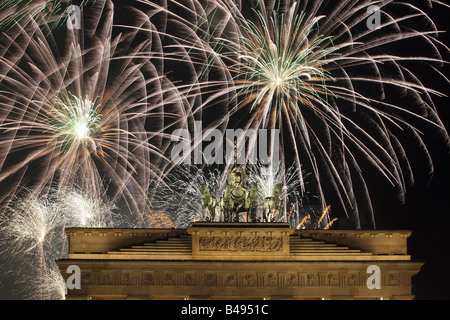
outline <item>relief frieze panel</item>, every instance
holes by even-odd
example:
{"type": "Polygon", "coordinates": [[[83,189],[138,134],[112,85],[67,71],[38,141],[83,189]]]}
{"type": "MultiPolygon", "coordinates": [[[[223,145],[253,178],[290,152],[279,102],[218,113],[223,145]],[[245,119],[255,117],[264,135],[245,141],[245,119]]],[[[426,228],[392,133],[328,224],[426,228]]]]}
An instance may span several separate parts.
{"type": "Polygon", "coordinates": [[[227,236],[219,237],[214,236],[210,237],[199,237],[199,251],[220,251],[243,252],[275,252],[283,250],[283,244],[282,237],[268,236],[227,236]]]}
{"type": "MultiPolygon", "coordinates": [[[[211,271],[206,272],[191,270],[182,272],[162,271],[130,271],[126,270],[122,271],[116,271],[108,270],[100,271],[84,270],[81,275],[81,283],[83,287],[94,285],[153,286],[187,286],[252,287],[316,287],[327,286],[356,287],[361,286],[365,287],[368,275],[364,272],[353,271],[343,272],[315,272],[311,271],[301,272],[275,272],[271,271],[263,272],[233,272],[221,271],[217,272],[211,271]]],[[[389,286],[410,285],[411,281],[411,274],[407,273],[389,272],[383,277],[382,286],[389,286]]]]}

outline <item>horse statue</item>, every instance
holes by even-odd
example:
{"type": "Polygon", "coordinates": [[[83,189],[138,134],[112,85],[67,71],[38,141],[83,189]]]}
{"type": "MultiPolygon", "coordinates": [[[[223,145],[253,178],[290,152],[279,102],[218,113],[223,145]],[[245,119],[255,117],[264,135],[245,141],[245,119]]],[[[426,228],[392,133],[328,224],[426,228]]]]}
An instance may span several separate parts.
{"type": "Polygon", "coordinates": [[[233,201],[231,197],[231,189],[230,185],[226,185],[223,197],[220,199],[219,204],[219,209],[223,216],[223,221],[228,222],[231,220],[232,216],[233,201]]]}
{"type": "Polygon", "coordinates": [[[281,184],[277,184],[274,188],[273,192],[271,197],[268,197],[264,199],[263,206],[263,219],[268,222],[271,222],[276,221],[279,215],[281,207],[282,186],[281,184]]]}
{"type": "Polygon", "coordinates": [[[246,200],[246,204],[245,206],[247,210],[246,222],[255,222],[257,218],[256,219],[257,209],[259,204],[258,191],[257,185],[258,184],[254,183],[251,185],[251,189],[249,194],[246,200]]]}
{"type": "Polygon", "coordinates": [[[210,221],[214,221],[215,217],[215,207],[216,209],[217,202],[216,198],[212,196],[209,189],[206,184],[202,184],[201,188],[202,198],[202,216],[205,209],[209,212],[210,221]]]}

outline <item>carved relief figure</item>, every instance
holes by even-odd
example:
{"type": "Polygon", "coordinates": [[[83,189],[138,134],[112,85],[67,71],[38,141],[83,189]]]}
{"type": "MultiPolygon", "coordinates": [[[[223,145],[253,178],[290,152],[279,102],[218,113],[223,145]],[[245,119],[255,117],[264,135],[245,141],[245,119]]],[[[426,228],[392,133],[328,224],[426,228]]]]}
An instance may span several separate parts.
{"type": "Polygon", "coordinates": [[[186,274],[185,277],[185,284],[188,285],[194,285],[195,283],[195,275],[193,274],[186,274]]]}
{"type": "Polygon", "coordinates": [[[175,285],[175,274],[172,273],[168,273],[164,275],[164,284],[167,285],[175,285]]]}
{"type": "Polygon", "coordinates": [[[153,285],[155,284],[154,277],[152,273],[145,273],[143,277],[143,283],[146,285],[153,285]]]}
{"type": "Polygon", "coordinates": [[[347,283],[347,285],[356,285],[357,278],[356,274],[352,273],[352,274],[348,276],[347,283]]]}
{"type": "Polygon", "coordinates": [[[276,285],[277,280],[276,276],[272,273],[269,273],[267,277],[268,283],[268,284],[274,286],[272,285],[276,285]]]}
{"type": "Polygon", "coordinates": [[[214,285],[218,284],[217,283],[216,278],[216,274],[206,274],[205,277],[205,284],[209,286],[214,285]]]}
{"type": "Polygon", "coordinates": [[[336,275],[337,274],[328,274],[328,285],[333,285],[333,286],[338,284],[338,279],[336,275]]]}
{"type": "Polygon", "coordinates": [[[307,286],[312,286],[316,285],[316,276],[312,274],[308,274],[307,277],[307,286]]]}
{"type": "Polygon", "coordinates": [[[247,275],[246,273],[243,277],[245,281],[245,285],[248,286],[250,286],[255,285],[256,281],[255,280],[255,276],[253,274],[249,273],[247,275]]]}
{"type": "Polygon", "coordinates": [[[236,284],[236,275],[232,274],[230,275],[228,275],[225,280],[225,286],[237,285],[236,284]]]}
{"type": "Polygon", "coordinates": [[[297,277],[296,275],[291,273],[287,279],[287,284],[288,286],[292,286],[296,285],[296,281],[297,277]]]}

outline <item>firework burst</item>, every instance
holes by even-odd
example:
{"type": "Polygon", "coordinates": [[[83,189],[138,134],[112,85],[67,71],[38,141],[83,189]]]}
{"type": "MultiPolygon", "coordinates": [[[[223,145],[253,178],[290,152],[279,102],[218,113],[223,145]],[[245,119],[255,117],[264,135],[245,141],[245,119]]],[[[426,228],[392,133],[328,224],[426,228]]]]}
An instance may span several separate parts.
{"type": "Polygon", "coordinates": [[[126,218],[122,217],[116,205],[110,201],[104,200],[108,197],[97,198],[95,195],[83,193],[83,191],[68,188],[58,192],[57,201],[60,207],[60,209],[66,220],[66,227],[84,227],[101,228],[124,227],[126,226],[126,218]]]}
{"type": "Polygon", "coordinates": [[[68,256],[68,240],[65,233],[65,228],[72,227],[94,227],[101,228],[122,227],[126,226],[116,207],[111,202],[104,202],[90,194],[84,194],[79,190],[66,188],[62,190],[53,189],[44,196],[37,196],[30,192],[24,194],[10,202],[0,223],[0,258],[4,263],[0,269],[6,278],[14,282],[17,289],[16,295],[22,298],[37,299],[60,299],[64,297],[65,291],[65,284],[55,262],[68,256]],[[25,288],[25,291],[19,288],[25,288]]]}
{"type": "Polygon", "coordinates": [[[15,283],[17,288],[22,288],[24,283],[28,283],[26,292],[15,292],[18,296],[34,299],[50,299],[54,294],[53,290],[62,280],[61,275],[55,277],[55,260],[64,257],[67,246],[64,230],[66,220],[62,215],[54,198],[37,198],[30,195],[12,202],[0,223],[1,237],[1,246],[0,257],[5,263],[2,267],[2,271],[5,275],[5,279],[11,278],[15,283]],[[52,280],[48,281],[51,274],[52,280]],[[6,266],[11,269],[5,270],[6,266]]]}

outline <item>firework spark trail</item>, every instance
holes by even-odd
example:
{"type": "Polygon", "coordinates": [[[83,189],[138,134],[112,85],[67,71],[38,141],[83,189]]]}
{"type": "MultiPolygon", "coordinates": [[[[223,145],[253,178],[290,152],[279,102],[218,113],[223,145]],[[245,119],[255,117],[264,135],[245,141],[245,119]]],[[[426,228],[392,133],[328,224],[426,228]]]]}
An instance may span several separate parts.
{"type": "MultiPolygon", "coordinates": [[[[12,28],[14,24],[32,20],[39,21],[45,20],[53,25],[55,28],[59,26],[65,21],[66,17],[65,13],[67,8],[65,1],[58,0],[54,1],[42,0],[3,0],[0,5],[0,29],[8,29],[12,28]]],[[[82,1],[78,6],[82,7],[86,1],[82,1]]]]}
{"type": "MultiPolygon", "coordinates": [[[[302,172],[313,172],[316,182],[315,191],[321,199],[323,210],[330,201],[344,210],[341,221],[346,220],[352,228],[375,228],[375,219],[370,199],[372,186],[363,168],[376,169],[384,180],[394,188],[401,203],[409,185],[414,182],[410,153],[422,149],[429,174],[433,169],[432,160],[423,136],[424,132],[437,132],[448,143],[448,136],[434,106],[433,97],[443,97],[441,93],[429,86],[418,74],[432,73],[446,85],[450,82],[438,69],[444,63],[443,56],[450,49],[438,39],[440,31],[424,10],[414,4],[398,1],[318,1],[284,1],[258,2],[256,7],[246,11],[240,2],[226,1],[211,1],[201,11],[196,2],[172,1],[174,7],[178,6],[182,14],[163,6],[157,8],[171,17],[192,28],[195,40],[184,38],[174,45],[179,51],[172,59],[183,59],[188,51],[190,60],[203,73],[213,73],[216,68],[224,68],[225,79],[199,78],[197,85],[210,94],[192,109],[194,115],[210,109],[217,110],[216,102],[225,96],[232,97],[228,114],[218,121],[246,129],[281,128],[281,159],[283,169],[293,162],[299,168],[302,193],[306,191],[302,172]],[[372,13],[368,12],[369,5],[378,5],[381,20],[379,28],[368,28],[366,23],[372,13]],[[422,45],[421,51],[405,50],[412,43],[422,45]],[[411,152],[405,135],[414,140],[415,146],[411,152]],[[292,162],[285,159],[287,152],[294,155],[292,162]]],[[[448,6],[439,1],[429,1],[429,4],[437,4],[448,10],[448,6]]],[[[197,97],[199,92],[192,92],[191,98],[197,97]]]]}

